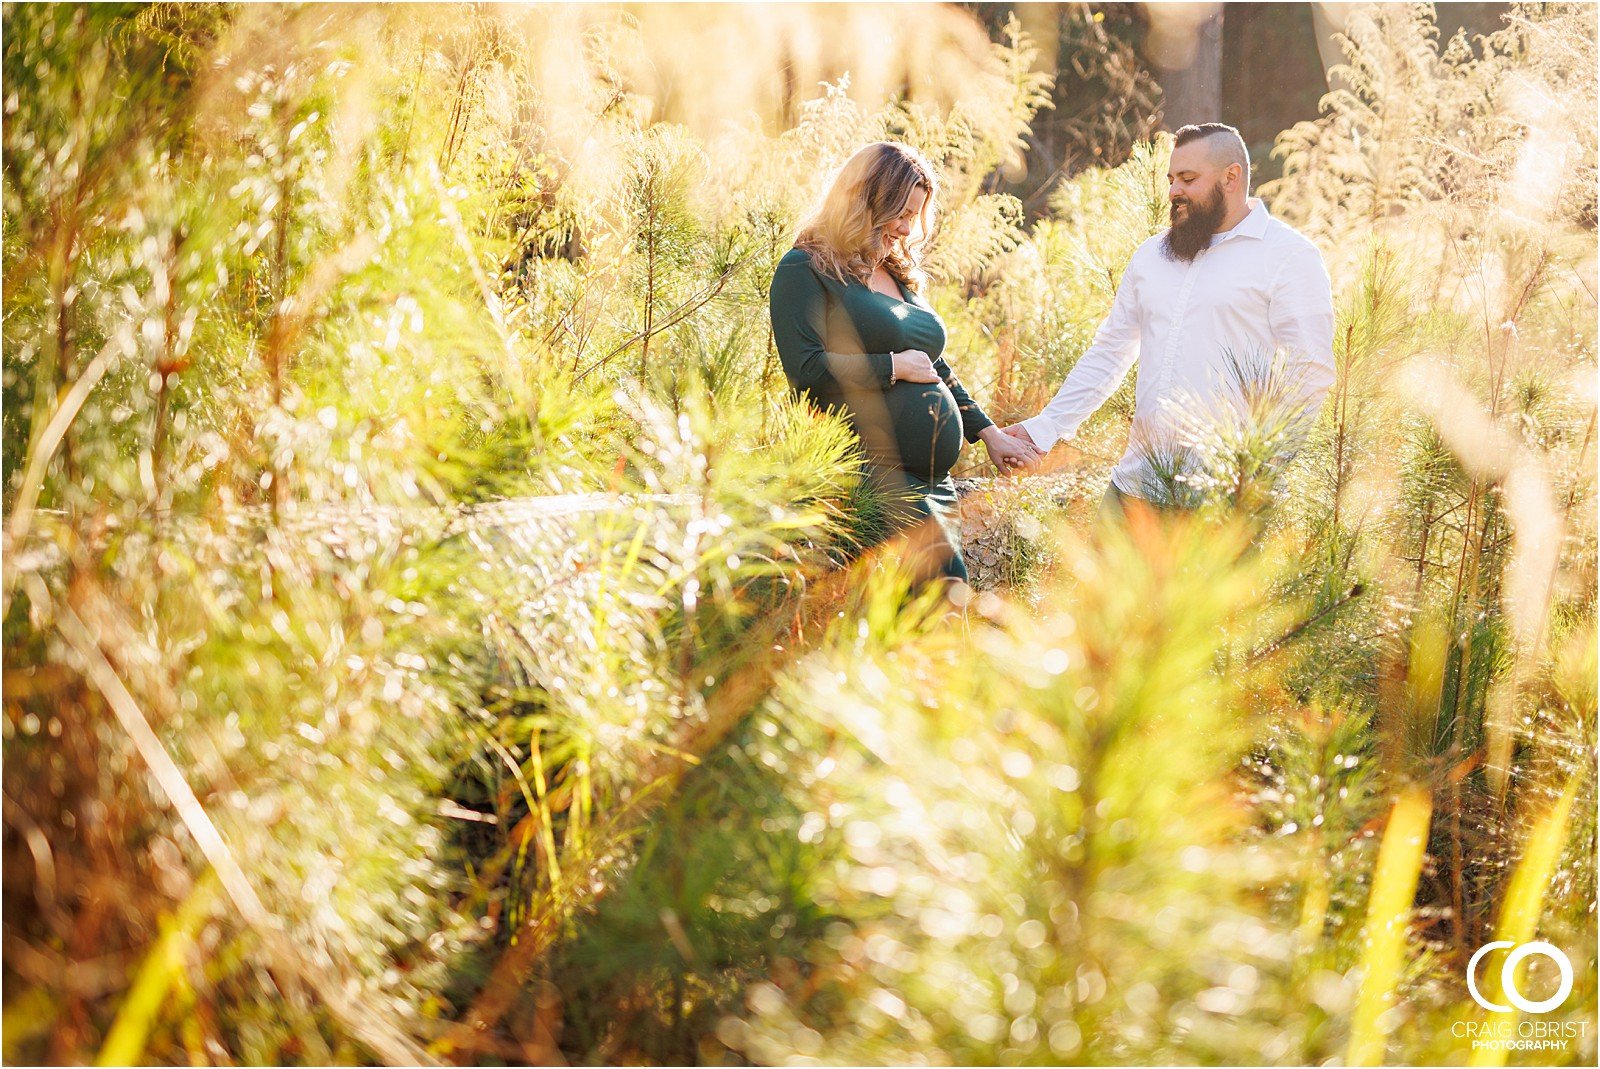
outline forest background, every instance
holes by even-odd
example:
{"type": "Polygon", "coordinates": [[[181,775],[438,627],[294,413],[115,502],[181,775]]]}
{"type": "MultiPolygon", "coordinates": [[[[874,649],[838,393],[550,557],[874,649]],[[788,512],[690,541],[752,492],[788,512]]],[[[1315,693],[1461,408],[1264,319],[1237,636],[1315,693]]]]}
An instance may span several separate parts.
{"type": "MultiPolygon", "coordinates": [[[[1581,4],[1475,5],[1471,31],[1442,30],[1430,5],[1348,6],[1274,95],[1257,65],[1229,63],[1231,4],[1217,25],[1153,5],[941,6],[778,8],[14,4],[4,10],[4,1060],[188,1063],[1594,1063],[1596,1051],[1595,7],[1581,4]],[[1165,152],[1182,84],[1238,101],[1272,210],[1319,243],[1336,288],[1338,385],[1288,470],[1283,384],[1240,368],[1251,422],[1194,430],[1193,521],[1100,531],[1090,517],[1132,412],[1126,385],[1043,476],[994,481],[969,457],[964,512],[977,589],[955,615],[913,590],[881,550],[844,425],[791,402],[769,337],[765,288],[800,219],[839,162],[867,139],[901,138],[934,159],[945,184],[930,268],[957,372],[1001,423],[1035,413],[1086,347],[1133,248],[1165,224],[1165,152]],[[1467,963],[1483,943],[1539,938],[1571,959],[1570,997],[1530,1021],[1560,1034],[1542,1049],[1473,1048],[1471,1028],[1503,1021],[1468,997],[1467,963]],[[1313,101],[1299,122],[1266,106],[1300,98],[1313,101]]],[[[1557,989],[1554,961],[1536,955],[1508,975],[1532,999],[1557,989]]],[[[1478,967],[1481,992],[1500,1002],[1503,948],[1478,967]]]]}

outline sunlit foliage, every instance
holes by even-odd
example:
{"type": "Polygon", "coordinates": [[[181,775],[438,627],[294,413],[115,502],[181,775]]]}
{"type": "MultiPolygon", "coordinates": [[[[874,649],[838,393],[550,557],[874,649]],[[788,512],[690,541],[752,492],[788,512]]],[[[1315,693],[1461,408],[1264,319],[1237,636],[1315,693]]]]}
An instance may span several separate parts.
{"type": "Polygon", "coordinates": [[[1050,81],[1014,21],[990,42],[957,8],[852,11],[848,47],[827,53],[828,13],[667,9],[159,5],[7,7],[4,44],[5,1058],[64,1062],[602,1062],[1309,1063],[1348,1058],[1464,1062],[1465,959],[1488,938],[1542,936],[1568,950],[1580,982],[1554,1020],[1589,1024],[1564,1060],[1593,1062],[1595,1026],[1594,9],[1519,5],[1491,37],[1440,43],[1426,5],[1353,11],[1325,114],[1280,138],[1285,177],[1261,193],[1323,248],[1337,289],[1339,383],[1309,432],[1276,369],[1239,358],[1237,393],[1256,419],[1187,428],[1190,461],[1166,491],[1199,506],[1191,518],[1091,530],[1090,511],[1132,416],[1125,389],[1066,451],[1073,471],[996,488],[969,481],[969,551],[982,594],[910,590],[890,548],[863,554],[879,521],[843,424],[791,403],[767,329],[767,281],[829,173],[866,139],[908,139],[940,167],[945,192],[929,269],[957,372],[1002,424],[1036,412],[1085,350],[1134,248],[1164,225],[1166,139],[1144,140],[1145,81],[1095,138],[1132,146],[1123,165],[1063,179],[1035,221],[991,179],[1017,163],[1050,81]],[[901,33],[906,70],[870,69],[855,41],[901,33]],[[757,17],[792,30],[746,43],[757,17]]]}

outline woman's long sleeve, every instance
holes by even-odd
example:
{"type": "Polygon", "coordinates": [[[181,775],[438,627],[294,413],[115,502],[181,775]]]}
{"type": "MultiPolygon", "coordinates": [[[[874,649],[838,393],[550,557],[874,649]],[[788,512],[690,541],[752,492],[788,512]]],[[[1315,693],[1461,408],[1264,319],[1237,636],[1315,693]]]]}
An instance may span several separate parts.
{"type": "Polygon", "coordinates": [[[961,418],[964,438],[969,444],[977,442],[982,431],[994,424],[981,407],[969,394],[954,373],[945,359],[941,357],[933,361],[934,368],[949,389],[955,400],[961,418]]]}
{"type": "Polygon", "coordinates": [[[832,380],[845,387],[884,390],[889,386],[893,370],[892,353],[840,353],[827,351],[824,344],[827,309],[825,292],[821,281],[806,263],[781,263],[775,272],[770,294],[770,311],[774,340],[787,377],[794,387],[804,390],[826,390],[832,380]]]}

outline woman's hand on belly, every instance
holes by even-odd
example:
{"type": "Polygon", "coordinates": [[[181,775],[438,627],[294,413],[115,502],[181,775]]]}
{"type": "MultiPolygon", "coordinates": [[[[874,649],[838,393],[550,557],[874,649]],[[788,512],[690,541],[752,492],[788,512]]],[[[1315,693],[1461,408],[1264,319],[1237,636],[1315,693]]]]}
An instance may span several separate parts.
{"type": "Polygon", "coordinates": [[[941,381],[928,353],[920,350],[906,350],[892,354],[894,383],[935,383],[941,381]]]}

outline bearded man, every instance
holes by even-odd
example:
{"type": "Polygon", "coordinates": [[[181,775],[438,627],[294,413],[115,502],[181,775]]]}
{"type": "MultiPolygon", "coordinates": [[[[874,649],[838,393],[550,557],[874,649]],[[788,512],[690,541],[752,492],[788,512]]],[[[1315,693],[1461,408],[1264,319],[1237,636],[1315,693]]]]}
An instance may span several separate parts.
{"type": "Polygon", "coordinates": [[[1234,127],[1210,122],[1177,130],[1168,172],[1171,228],[1145,241],[1133,255],[1119,285],[1111,311],[1053,399],[1039,414],[1005,430],[1045,452],[1070,437],[1115,391],[1138,360],[1135,409],[1127,450],[1114,470],[1103,506],[1110,512],[1126,506],[1129,498],[1162,505],[1162,460],[1181,448],[1182,433],[1209,403],[1227,404],[1228,379],[1243,357],[1268,357],[1295,386],[1301,419],[1310,422],[1335,380],[1332,340],[1334,317],[1330,285],[1321,255],[1309,240],[1271,215],[1260,199],[1250,197],[1250,163],[1243,139],[1234,127]]]}

